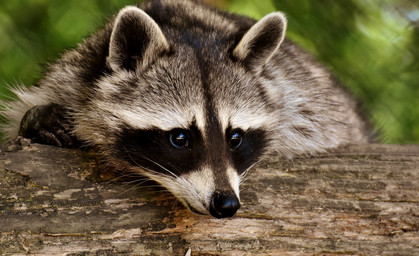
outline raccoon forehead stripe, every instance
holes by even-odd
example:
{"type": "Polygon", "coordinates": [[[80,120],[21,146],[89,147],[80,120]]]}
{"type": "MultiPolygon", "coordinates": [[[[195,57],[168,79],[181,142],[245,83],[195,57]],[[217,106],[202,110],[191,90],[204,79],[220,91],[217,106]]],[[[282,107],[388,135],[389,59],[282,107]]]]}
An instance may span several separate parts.
{"type": "MultiPolygon", "coordinates": [[[[187,129],[193,122],[202,131],[205,126],[205,108],[203,102],[196,101],[192,101],[191,98],[185,97],[186,100],[180,104],[178,98],[171,100],[166,96],[173,97],[179,96],[170,94],[166,95],[156,94],[153,100],[143,97],[143,92],[144,88],[131,88],[128,93],[125,93],[123,99],[119,99],[120,91],[131,84],[133,79],[129,75],[126,75],[104,78],[102,82],[98,84],[97,99],[92,101],[93,109],[99,109],[108,112],[122,123],[127,124],[136,129],[147,129],[152,127],[156,127],[164,130],[168,130],[176,128],[182,128],[187,129]]],[[[175,89],[171,83],[167,82],[167,88],[161,88],[172,93],[175,89]]],[[[199,97],[199,92],[194,98],[199,97]]]]}
{"type": "MultiPolygon", "coordinates": [[[[96,108],[111,114],[115,117],[113,120],[117,119],[119,124],[126,124],[136,129],[147,129],[155,127],[164,130],[170,130],[176,128],[180,128],[187,129],[194,122],[200,129],[205,127],[204,120],[203,107],[198,104],[176,109],[172,108],[163,108],[155,109],[151,106],[147,110],[143,107],[138,107],[122,106],[119,104],[115,104],[101,101],[97,101],[95,104],[96,108]]],[[[115,125],[115,120],[110,124],[113,128],[115,125]]]]}
{"type": "Polygon", "coordinates": [[[251,109],[244,107],[233,111],[231,107],[218,108],[218,113],[221,125],[224,131],[230,126],[233,128],[239,128],[245,131],[249,129],[257,129],[262,127],[266,127],[267,124],[272,123],[273,118],[270,113],[267,113],[257,109],[251,109]]]}

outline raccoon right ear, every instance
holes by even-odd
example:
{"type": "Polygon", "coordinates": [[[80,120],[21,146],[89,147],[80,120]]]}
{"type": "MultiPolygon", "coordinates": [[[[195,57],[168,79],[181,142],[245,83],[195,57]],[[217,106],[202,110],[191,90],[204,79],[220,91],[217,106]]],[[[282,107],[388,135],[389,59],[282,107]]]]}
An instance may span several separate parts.
{"type": "Polygon", "coordinates": [[[169,50],[169,45],[166,38],[157,23],[147,14],[142,10],[134,6],[127,6],[119,12],[114,22],[114,26],[110,37],[109,54],[107,58],[107,64],[110,69],[114,71],[118,71],[122,69],[135,71],[136,70],[147,66],[154,61],[156,57],[169,50]]]}
{"type": "Polygon", "coordinates": [[[268,14],[250,28],[244,35],[233,51],[233,56],[247,65],[254,66],[265,64],[278,49],[285,38],[285,33],[287,24],[287,20],[284,14],[280,12],[273,12],[275,13],[268,14]]]}

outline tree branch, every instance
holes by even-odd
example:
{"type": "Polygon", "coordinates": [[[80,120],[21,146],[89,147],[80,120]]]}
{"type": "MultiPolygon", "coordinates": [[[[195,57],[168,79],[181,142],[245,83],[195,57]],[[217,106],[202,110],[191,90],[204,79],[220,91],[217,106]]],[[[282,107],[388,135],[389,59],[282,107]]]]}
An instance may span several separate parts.
{"type": "Polygon", "coordinates": [[[215,219],[209,216],[199,216],[189,212],[168,193],[154,189],[154,184],[140,185],[130,182],[117,182],[98,170],[95,157],[80,150],[65,149],[29,143],[25,139],[15,143],[4,145],[0,159],[0,252],[5,255],[28,253],[44,255],[184,255],[189,251],[193,255],[336,255],[346,254],[369,255],[419,255],[419,146],[411,145],[402,146],[377,144],[347,147],[330,154],[325,154],[310,158],[298,158],[291,161],[277,157],[261,163],[248,174],[241,193],[242,207],[232,219],[215,219]]]}

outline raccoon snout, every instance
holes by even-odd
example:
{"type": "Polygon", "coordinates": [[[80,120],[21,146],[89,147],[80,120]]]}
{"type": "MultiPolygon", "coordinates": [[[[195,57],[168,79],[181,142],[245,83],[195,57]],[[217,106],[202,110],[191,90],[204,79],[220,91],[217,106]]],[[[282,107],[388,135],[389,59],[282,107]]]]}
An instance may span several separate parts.
{"type": "Polygon", "coordinates": [[[230,192],[229,193],[225,193],[217,191],[212,195],[211,201],[209,209],[211,215],[217,218],[221,218],[232,217],[240,207],[240,203],[239,200],[236,195],[230,192]]]}

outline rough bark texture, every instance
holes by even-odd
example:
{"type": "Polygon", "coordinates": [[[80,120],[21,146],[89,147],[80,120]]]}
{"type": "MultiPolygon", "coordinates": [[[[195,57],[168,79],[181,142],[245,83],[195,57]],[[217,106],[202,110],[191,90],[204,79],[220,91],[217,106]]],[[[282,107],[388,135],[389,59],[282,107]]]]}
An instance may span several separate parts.
{"type": "Polygon", "coordinates": [[[277,158],[261,163],[248,174],[241,193],[242,207],[233,219],[215,219],[211,217],[194,215],[184,208],[168,193],[154,190],[153,185],[139,185],[135,183],[110,180],[96,168],[95,158],[79,150],[73,150],[33,144],[21,139],[20,144],[9,144],[4,146],[0,158],[0,255],[228,255],[419,255],[419,146],[377,145],[352,146],[312,158],[288,160],[277,158]]]}

